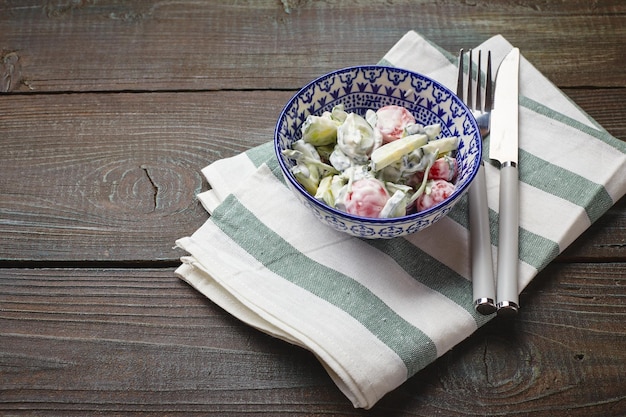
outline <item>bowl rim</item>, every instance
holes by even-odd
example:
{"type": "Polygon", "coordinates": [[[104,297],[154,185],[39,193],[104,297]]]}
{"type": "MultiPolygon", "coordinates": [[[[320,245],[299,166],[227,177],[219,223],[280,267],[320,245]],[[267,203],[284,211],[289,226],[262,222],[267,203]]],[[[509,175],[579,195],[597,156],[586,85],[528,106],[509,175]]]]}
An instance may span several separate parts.
{"type": "Polygon", "coordinates": [[[356,223],[387,225],[410,222],[418,220],[447,207],[463,195],[474,180],[482,163],[483,151],[483,142],[476,119],[465,103],[449,88],[432,78],[417,72],[387,65],[356,65],[342,68],[323,74],[308,82],[295,93],[282,108],[274,128],[273,145],[275,154],[284,177],[288,180],[291,185],[312,204],[324,211],[328,211],[334,215],[356,223]],[[425,210],[399,217],[381,218],[376,218],[354,215],[330,206],[311,195],[297,180],[290,171],[281,154],[278,138],[281,122],[285,117],[287,110],[300,95],[311,86],[328,77],[346,72],[380,68],[405,73],[413,77],[421,78],[431,82],[452,95],[457,102],[469,116],[469,120],[473,126],[479,138],[477,158],[481,161],[475,165],[466,182],[460,187],[456,188],[450,196],[441,202],[425,210]]]}

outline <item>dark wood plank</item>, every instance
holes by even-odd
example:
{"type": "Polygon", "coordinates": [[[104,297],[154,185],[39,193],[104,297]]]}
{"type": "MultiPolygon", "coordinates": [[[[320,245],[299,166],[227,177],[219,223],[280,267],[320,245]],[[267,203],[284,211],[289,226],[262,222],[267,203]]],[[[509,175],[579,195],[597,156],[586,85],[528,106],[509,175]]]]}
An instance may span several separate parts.
{"type": "Polygon", "coordinates": [[[195,412],[210,415],[233,415],[242,410],[286,411],[293,405],[305,409],[309,399],[304,393],[310,390],[345,407],[345,402],[312,354],[257,332],[251,333],[249,328],[224,312],[174,276],[173,270],[94,270],[90,269],[60,270],[5,270],[0,271],[0,375],[0,414],[19,415],[21,409],[34,414],[81,415],[103,412],[109,415],[189,415],[195,412]]]}
{"type": "Polygon", "coordinates": [[[6,97],[0,101],[0,141],[3,151],[0,157],[0,214],[0,259],[10,260],[173,260],[180,254],[172,248],[176,239],[194,231],[209,217],[194,197],[197,193],[208,188],[200,173],[201,168],[218,159],[234,155],[259,144],[271,141],[275,119],[291,93],[216,92],[192,94],[119,94],[24,96],[6,97]]]}
{"type": "MultiPolygon", "coordinates": [[[[175,261],[182,254],[173,247],[175,240],[196,230],[209,217],[195,199],[197,193],[208,188],[200,173],[201,168],[218,159],[231,156],[271,140],[275,121],[282,107],[292,92],[235,92],[87,94],[5,96],[0,102],[0,189],[0,259],[7,261],[153,261],[175,261]]],[[[620,252],[620,243],[626,241],[626,205],[622,202],[588,234],[578,247],[575,256],[611,259],[620,252]]],[[[626,97],[626,89],[607,95],[604,90],[592,90],[578,97],[585,101],[586,109],[610,130],[623,124],[621,107],[626,97]]]]}
{"type": "Polygon", "coordinates": [[[353,410],[311,353],[252,330],[219,308],[174,276],[172,269],[2,269],[0,277],[0,415],[92,415],[100,412],[109,415],[188,415],[235,416],[243,413],[273,416],[366,416],[452,416],[512,414],[539,416],[622,416],[626,411],[623,376],[626,372],[626,327],[622,319],[626,312],[626,266],[622,264],[550,265],[522,296],[523,312],[514,323],[495,320],[384,398],[372,411],[353,410]]]}
{"type": "Polygon", "coordinates": [[[626,3],[620,0],[555,2],[499,0],[457,1],[354,1],[328,2],[252,0],[234,2],[185,0],[173,2],[117,1],[57,1],[27,0],[0,3],[0,91],[23,92],[75,91],[253,89],[294,89],[311,79],[330,70],[351,65],[375,63],[407,30],[416,29],[448,50],[474,46],[499,32],[522,49],[525,56],[559,86],[624,86],[623,69],[626,63],[622,48],[626,37],[626,3]]]}
{"type": "Polygon", "coordinates": [[[622,88],[594,89],[588,88],[564,88],[563,92],[609,132],[614,136],[622,140],[626,141],[626,119],[624,116],[624,103],[626,103],[626,89],[622,88]]]}

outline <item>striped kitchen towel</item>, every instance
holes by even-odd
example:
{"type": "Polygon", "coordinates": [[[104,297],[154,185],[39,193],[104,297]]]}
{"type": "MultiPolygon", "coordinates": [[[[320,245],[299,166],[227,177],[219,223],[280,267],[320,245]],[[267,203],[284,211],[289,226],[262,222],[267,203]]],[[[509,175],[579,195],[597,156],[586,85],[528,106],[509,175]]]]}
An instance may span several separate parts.
{"type": "MultiPolygon", "coordinates": [[[[179,276],[234,316],[262,331],[312,351],[355,407],[370,408],[385,395],[471,334],[491,318],[475,314],[472,304],[467,205],[464,198],[447,217],[425,230],[405,238],[385,240],[361,240],[333,230],[323,225],[286,189],[270,142],[236,156],[214,162],[202,171],[212,188],[198,196],[212,217],[191,236],[180,239],[176,245],[188,252],[177,271],[179,276]]],[[[626,144],[611,136],[564,95],[523,57],[520,66],[520,226],[519,289],[523,289],[533,277],[626,193],[626,144]]],[[[381,63],[417,71],[454,88],[456,80],[456,58],[411,30],[385,56],[381,63]]],[[[494,260],[497,246],[499,171],[487,163],[486,170],[494,260]]],[[[490,50],[497,64],[512,47],[502,36],[494,36],[476,49],[490,50]]]]}

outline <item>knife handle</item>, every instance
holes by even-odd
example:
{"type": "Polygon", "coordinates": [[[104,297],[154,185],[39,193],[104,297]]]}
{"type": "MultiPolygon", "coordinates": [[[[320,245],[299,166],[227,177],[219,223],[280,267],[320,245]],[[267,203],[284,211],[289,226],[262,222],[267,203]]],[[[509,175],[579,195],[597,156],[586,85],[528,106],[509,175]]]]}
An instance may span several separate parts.
{"type": "Polygon", "coordinates": [[[498,314],[506,316],[515,315],[519,309],[518,292],[518,269],[519,247],[519,203],[518,174],[517,164],[513,162],[506,162],[501,165],[500,174],[499,226],[498,262],[497,269],[497,299],[498,314]]]}
{"type": "Polygon", "coordinates": [[[474,306],[476,311],[484,315],[488,315],[496,312],[495,297],[495,281],[494,277],[489,220],[489,208],[488,206],[484,164],[481,160],[480,167],[474,180],[468,191],[470,222],[470,238],[473,294],[474,306]]]}

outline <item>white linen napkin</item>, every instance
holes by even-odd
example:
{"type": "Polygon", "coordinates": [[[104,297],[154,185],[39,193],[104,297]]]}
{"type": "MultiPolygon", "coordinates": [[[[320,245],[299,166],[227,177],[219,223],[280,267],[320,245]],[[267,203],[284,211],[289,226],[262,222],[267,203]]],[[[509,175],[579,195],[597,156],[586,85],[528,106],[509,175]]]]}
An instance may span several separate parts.
{"type": "MultiPolygon", "coordinates": [[[[214,162],[202,171],[212,188],[198,196],[212,217],[191,236],[176,241],[178,246],[188,252],[177,271],[179,276],[234,316],[262,331],[310,350],[317,356],[335,382],[356,407],[370,408],[382,397],[492,319],[475,313],[472,305],[467,204],[466,197],[442,220],[425,230],[405,238],[386,240],[360,240],[326,227],[304,208],[285,186],[270,142],[236,156],[214,162]]],[[[519,284],[520,292],[545,266],[626,193],[626,145],[606,132],[529,63],[522,58],[520,66],[520,233],[519,284]]],[[[385,56],[380,63],[417,71],[433,78],[454,89],[457,71],[456,58],[411,30],[385,56]]],[[[497,246],[499,171],[487,163],[486,170],[494,260],[497,246]]],[[[512,47],[502,36],[494,36],[476,49],[491,50],[496,65],[512,47]]]]}

